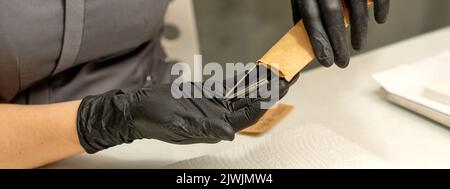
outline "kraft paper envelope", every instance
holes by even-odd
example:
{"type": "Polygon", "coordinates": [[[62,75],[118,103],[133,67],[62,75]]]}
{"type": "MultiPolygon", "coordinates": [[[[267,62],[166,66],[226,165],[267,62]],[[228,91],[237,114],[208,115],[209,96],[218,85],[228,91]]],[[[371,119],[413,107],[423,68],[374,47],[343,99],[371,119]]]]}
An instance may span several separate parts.
{"type": "MultiPolygon", "coordinates": [[[[280,73],[280,76],[284,77],[287,81],[291,81],[295,76],[298,73],[308,64],[315,58],[311,44],[308,35],[304,26],[303,21],[300,21],[269,50],[257,63],[265,65],[276,70],[280,73]]],[[[350,26],[349,25],[349,12],[344,3],[342,3],[344,6],[344,19],[346,27],[350,26]]],[[[370,7],[373,3],[373,0],[368,0],[370,7]]]]}
{"type": "Polygon", "coordinates": [[[275,127],[278,123],[279,122],[289,114],[293,108],[293,106],[281,103],[277,105],[272,109],[268,110],[265,114],[257,123],[250,127],[240,132],[240,133],[248,135],[259,135],[268,132],[271,128],[275,127]]]}

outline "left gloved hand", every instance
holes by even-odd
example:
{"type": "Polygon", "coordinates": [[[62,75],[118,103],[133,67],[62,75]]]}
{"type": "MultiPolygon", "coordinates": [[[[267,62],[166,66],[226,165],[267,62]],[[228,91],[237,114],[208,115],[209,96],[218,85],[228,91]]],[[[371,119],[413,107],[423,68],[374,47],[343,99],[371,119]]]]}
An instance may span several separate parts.
{"type": "MultiPolygon", "coordinates": [[[[311,41],[317,59],[324,67],[329,67],[336,63],[339,67],[344,68],[348,66],[350,59],[350,54],[347,46],[346,33],[344,24],[342,0],[291,0],[292,5],[294,24],[302,19],[311,41]]],[[[355,50],[361,50],[365,45],[367,40],[368,26],[368,4],[367,0],[344,0],[349,10],[351,27],[351,37],[352,45],[355,50]]],[[[389,0],[374,0],[375,19],[379,23],[385,23],[389,12],[389,0]]]]}
{"type": "MultiPolygon", "coordinates": [[[[180,86],[192,89],[179,92],[171,85],[152,85],[133,92],[126,93],[120,90],[115,90],[102,94],[84,98],[79,108],[77,120],[77,126],[80,143],[87,153],[94,153],[107,148],[140,139],[154,139],[176,144],[215,143],[225,140],[233,140],[235,133],[257,122],[267,110],[261,108],[261,104],[268,97],[240,98],[232,101],[228,101],[216,96],[215,93],[203,87],[203,83],[186,82],[180,86]],[[174,94],[185,94],[192,93],[190,97],[175,98],[174,94]],[[202,94],[197,99],[193,94],[202,94]]],[[[290,85],[282,78],[279,84],[280,99],[286,94],[290,85]]],[[[222,83],[218,82],[215,87],[226,87],[222,83]]],[[[277,77],[270,80],[278,79],[277,77]]]]}

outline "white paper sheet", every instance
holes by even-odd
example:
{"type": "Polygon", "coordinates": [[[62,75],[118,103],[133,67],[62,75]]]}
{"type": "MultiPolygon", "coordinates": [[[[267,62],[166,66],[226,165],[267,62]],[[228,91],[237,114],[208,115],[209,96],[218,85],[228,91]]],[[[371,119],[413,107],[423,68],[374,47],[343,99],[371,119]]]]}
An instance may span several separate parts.
{"type": "Polygon", "coordinates": [[[184,161],[171,165],[165,168],[185,169],[196,168],[235,169],[288,168],[286,169],[301,168],[388,168],[392,166],[356,144],[338,135],[333,131],[317,125],[307,125],[271,135],[261,140],[257,140],[253,143],[245,146],[241,146],[218,154],[209,155],[189,160],[184,161]]]}
{"type": "Polygon", "coordinates": [[[444,104],[448,106],[450,106],[450,73],[445,77],[447,78],[443,78],[436,80],[432,81],[426,85],[422,96],[431,100],[433,100],[444,104]]]}
{"type": "Polygon", "coordinates": [[[386,90],[390,93],[394,94],[406,99],[444,114],[450,117],[450,106],[427,97],[424,93],[426,86],[434,82],[447,80],[450,73],[450,52],[448,51],[443,52],[443,53],[416,63],[403,65],[393,69],[384,72],[378,73],[373,76],[376,81],[386,90]]]}

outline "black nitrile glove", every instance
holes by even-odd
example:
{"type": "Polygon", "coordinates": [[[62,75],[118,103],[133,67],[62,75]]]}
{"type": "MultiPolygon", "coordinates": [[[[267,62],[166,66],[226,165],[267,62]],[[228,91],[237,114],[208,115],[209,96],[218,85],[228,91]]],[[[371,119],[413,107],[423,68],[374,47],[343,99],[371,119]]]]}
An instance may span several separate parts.
{"type": "MultiPolygon", "coordinates": [[[[347,44],[343,13],[343,9],[341,4],[341,0],[291,0],[292,4],[294,23],[296,23],[302,19],[310,38],[317,59],[324,67],[330,67],[334,63],[343,69],[348,66],[350,59],[350,53],[347,44]]],[[[350,15],[351,31],[351,37],[352,45],[355,50],[360,50],[365,46],[367,39],[369,17],[367,0],[344,0],[348,6],[350,15]]],[[[385,23],[389,12],[389,0],[374,0],[375,18],[378,23],[385,23]]]]}
{"type": "MultiPolygon", "coordinates": [[[[202,83],[194,83],[188,82],[181,85],[190,87],[201,94],[203,93],[203,98],[175,98],[172,94],[172,85],[155,85],[130,93],[125,93],[119,90],[114,90],[101,95],[87,97],[83,99],[78,111],[77,126],[80,143],[88,153],[94,153],[110,147],[125,143],[130,143],[137,139],[155,139],[176,144],[211,143],[215,143],[225,140],[233,141],[235,133],[255,123],[262,117],[266,110],[259,107],[265,99],[259,98],[245,98],[228,101],[218,98],[205,98],[213,96],[212,92],[202,89],[202,83]]],[[[280,97],[284,96],[288,92],[289,85],[283,79],[280,83],[280,97]]]]}

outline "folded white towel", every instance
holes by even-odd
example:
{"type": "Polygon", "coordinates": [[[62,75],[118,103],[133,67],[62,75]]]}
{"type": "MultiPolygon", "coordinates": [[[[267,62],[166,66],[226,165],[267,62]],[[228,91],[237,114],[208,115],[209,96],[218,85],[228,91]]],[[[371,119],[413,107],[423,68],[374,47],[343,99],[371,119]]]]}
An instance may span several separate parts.
{"type": "Polygon", "coordinates": [[[167,166],[167,168],[183,169],[186,168],[197,168],[234,169],[256,169],[263,168],[267,169],[280,168],[285,168],[289,169],[294,168],[304,169],[315,168],[390,168],[390,165],[373,154],[352,142],[323,127],[315,125],[306,125],[304,126],[267,136],[263,139],[251,144],[220,153],[183,161],[167,166]]]}

